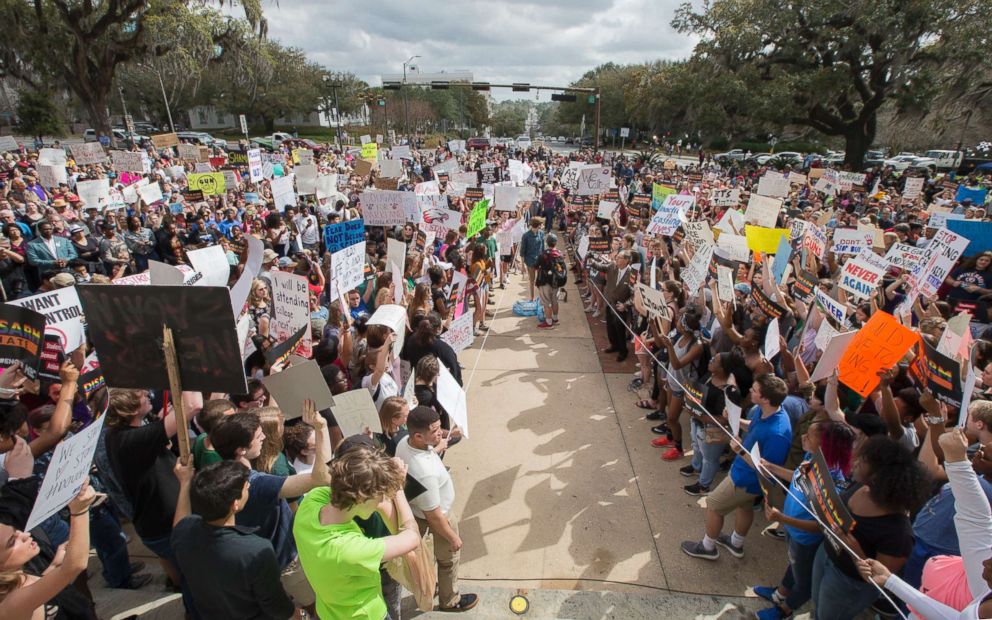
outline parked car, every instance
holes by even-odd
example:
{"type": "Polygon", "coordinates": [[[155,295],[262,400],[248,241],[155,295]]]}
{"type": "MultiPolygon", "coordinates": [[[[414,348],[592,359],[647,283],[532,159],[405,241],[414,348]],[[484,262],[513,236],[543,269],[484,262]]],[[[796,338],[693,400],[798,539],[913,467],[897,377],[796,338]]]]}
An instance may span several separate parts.
{"type": "Polygon", "coordinates": [[[471,149],[486,150],[491,147],[491,143],[489,138],[477,137],[469,138],[466,143],[466,148],[471,149]]]}
{"type": "Polygon", "coordinates": [[[146,134],[152,134],[161,133],[161,129],[155,126],[150,123],[144,122],[134,122],[134,131],[146,134]]]}
{"type": "Polygon", "coordinates": [[[594,138],[590,136],[584,136],[579,142],[580,146],[589,147],[594,146],[594,138]]]}
{"type": "Polygon", "coordinates": [[[558,136],[556,139],[556,141],[560,143],[564,143],[566,142],[566,138],[563,136],[558,136]]]}
{"type": "Polygon", "coordinates": [[[881,150],[870,150],[865,153],[863,161],[866,167],[882,166],[886,159],[885,152],[881,150]]]}
{"type": "Polygon", "coordinates": [[[224,149],[227,147],[227,141],[223,139],[213,137],[209,134],[204,132],[187,131],[185,132],[177,132],[178,139],[183,142],[211,147],[215,146],[224,149]]]}
{"type": "Polygon", "coordinates": [[[521,149],[525,150],[531,148],[532,144],[531,138],[526,135],[520,135],[516,140],[516,146],[521,149]]]}
{"type": "Polygon", "coordinates": [[[961,165],[964,158],[964,152],[957,150],[928,150],[923,155],[924,158],[933,159],[935,169],[940,170],[957,170],[961,165]]]}
{"type": "Polygon", "coordinates": [[[881,163],[885,167],[890,167],[899,172],[903,171],[917,163],[918,158],[916,155],[903,153],[891,158],[885,160],[881,163]]]}
{"type": "Polygon", "coordinates": [[[794,165],[803,163],[803,155],[797,152],[783,151],[776,153],[768,154],[767,156],[763,155],[758,158],[758,163],[764,165],[773,160],[780,160],[794,165]]]}
{"type": "Polygon", "coordinates": [[[728,152],[720,153],[714,156],[715,161],[744,161],[747,155],[746,151],[742,149],[733,149],[728,152]]]}
{"type": "Polygon", "coordinates": [[[845,152],[833,151],[828,151],[828,153],[822,160],[826,166],[837,166],[843,163],[846,155],[845,152]]]}

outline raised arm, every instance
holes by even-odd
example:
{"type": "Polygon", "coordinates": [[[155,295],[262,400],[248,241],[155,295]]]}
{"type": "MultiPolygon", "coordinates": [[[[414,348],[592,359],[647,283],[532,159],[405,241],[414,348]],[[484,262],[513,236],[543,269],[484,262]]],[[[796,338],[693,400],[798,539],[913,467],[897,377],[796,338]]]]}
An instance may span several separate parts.
{"type": "Polygon", "coordinates": [[[38,437],[29,443],[33,455],[37,457],[51,449],[62,440],[68,430],[72,420],[72,408],[78,384],[79,371],[71,361],[66,360],[62,365],[59,371],[61,386],[57,403],[49,425],[39,433],[38,437]]]}
{"type": "Polygon", "coordinates": [[[310,473],[298,474],[287,477],[280,491],[280,498],[292,498],[301,496],[313,488],[330,483],[330,474],[326,463],[331,457],[330,439],[327,430],[327,421],[317,413],[314,402],[306,399],[303,406],[303,421],[314,428],[315,438],[315,457],[314,466],[310,473]]]}

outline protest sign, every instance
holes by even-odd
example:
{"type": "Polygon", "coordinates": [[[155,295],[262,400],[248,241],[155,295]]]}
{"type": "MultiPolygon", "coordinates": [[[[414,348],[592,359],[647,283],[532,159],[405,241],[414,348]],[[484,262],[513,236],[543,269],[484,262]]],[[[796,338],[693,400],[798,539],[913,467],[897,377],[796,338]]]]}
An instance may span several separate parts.
{"type": "Polygon", "coordinates": [[[769,171],[759,179],[756,193],[762,196],[783,198],[788,196],[790,192],[790,181],[780,174],[769,171]]]}
{"type": "Polygon", "coordinates": [[[579,170],[578,180],[576,194],[582,196],[597,195],[605,193],[610,187],[612,177],[611,168],[604,166],[590,166],[579,170]]]}
{"type": "Polygon", "coordinates": [[[773,300],[762,290],[761,286],[752,286],[751,293],[751,298],[755,303],[758,308],[764,315],[770,319],[775,319],[781,317],[785,312],[785,308],[780,305],[773,300]]]}
{"type": "Polygon", "coordinates": [[[597,218],[608,220],[612,219],[613,215],[620,206],[618,202],[604,200],[600,200],[597,211],[597,218]]]}
{"type": "MultiPolygon", "coordinates": [[[[829,467],[820,449],[813,456],[804,476],[797,477],[796,484],[803,492],[815,514],[822,522],[832,529],[838,529],[846,533],[850,532],[855,526],[856,522],[838,492],[829,467]]],[[[837,553],[844,553],[832,535],[824,537],[837,553]]]]}
{"type": "Polygon", "coordinates": [[[38,153],[38,163],[41,165],[60,166],[65,167],[67,164],[67,158],[65,150],[62,148],[41,148],[38,153]]]}
{"type": "Polygon", "coordinates": [[[883,259],[891,266],[906,270],[910,268],[922,258],[924,249],[904,243],[897,242],[893,244],[883,259]]]}
{"type": "Polygon", "coordinates": [[[77,350],[84,340],[83,313],[75,286],[48,291],[28,297],[12,300],[8,303],[25,308],[44,315],[46,320],[45,335],[57,337],[63,351],[68,353],[77,350]]]}
{"type": "MultiPolygon", "coordinates": [[[[819,351],[824,352],[833,338],[839,334],[840,332],[832,327],[829,321],[822,320],[814,337],[814,345],[819,351]]],[[[839,362],[839,356],[837,360],[839,362]]],[[[846,342],[844,346],[846,347],[846,342]]]]}
{"type": "Polygon", "coordinates": [[[286,176],[273,178],[270,182],[270,186],[276,208],[281,211],[286,207],[297,207],[297,199],[294,182],[295,175],[286,176]]]}
{"type": "Polygon", "coordinates": [[[838,255],[857,255],[866,249],[870,251],[873,246],[874,238],[874,232],[856,229],[841,229],[839,228],[834,230],[832,251],[838,255]]]}
{"type": "Polygon", "coordinates": [[[865,249],[856,257],[847,261],[841,269],[840,287],[861,299],[868,299],[871,295],[882,282],[882,278],[889,267],[887,261],[869,249],[865,249]]]}
{"type": "Polygon", "coordinates": [[[877,372],[884,368],[892,368],[919,338],[918,334],[900,323],[891,315],[878,310],[860,330],[856,332],[839,364],[839,380],[862,396],[866,397],[877,387],[879,380],[877,372]]]}
{"type": "Polygon", "coordinates": [[[87,322],[87,331],[101,359],[101,365],[108,383],[114,387],[164,389],[170,387],[162,347],[164,325],[171,328],[175,344],[181,382],[184,389],[211,392],[245,393],[247,389],[231,305],[233,299],[226,288],[177,286],[143,287],[103,285],[88,285],[77,290],[87,322]]]}
{"type": "MultiPolygon", "coordinates": [[[[405,242],[390,238],[387,241],[387,267],[391,265],[396,265],[402,272],[405,268],[406,258],[407,251],[405,242]]],[[[402,282],[393,282],[398,287],[402,287],[402,282]]]]}
{"type": "Polygon", "coordinates": [[[177,133],[164,133],[150,136],[152,143],[156,150],[159,150],[179,145],[180,143],[177,133]]]}
{"type": "Polygon", "coordinates": [[[718,296],[720,301],[729,303],[734,301],[734,291],[733,272],[731,268],[721,265],[717,265],[718,279],[718,296]]]}
{"type": "Polygon", "coordinates": [[[180,144],[177,146],[178,158],[181,160],[192,162],[197,162],[200,158],[200,151],[198,145],[190,144],[180,144]]]}
{"type": "Polygon", "coordinates": [[[78,433],[60,442],[54,449],[32,509],[24,527],[25,532],[33,529],[66,506],[79,492],[83,485],[88,479],[94,455],[101,433],[106,416],[100,416],[97,420],[78,433]]]}
{"type": "Polygon", "coordinates": [[[657,183],[652,183],[652,189],[651,200],[658,205],[664,204],[667,196],[677,194],[677,189],[671,186],[657,183]]]}
{"type": "Polygon", "coordinates": [[[816,289],[818,284],[818,279],[816,275],[801,268],[795,275],[792,292],[794,297],[806,304],[813,300],[814,296],[814,289],[816,289]]]}
{"type": "Polygon", "coordinates": [[[494,209],[498,211],[505,211],[516,212],[519,199],[517,187],[502,185],[497,185],[494,189],[494,209]]]}
{"type": "Polygon", "coordinates": [[[672,236],[682,223],[686,212],[694,204],[694,197],[683,195],[670,194],[665,198],[665,202],[658,206],[657,211],[652,218],[647,229],[648,234],[668,236],[672,236]]]}
{"type": "Polygon", "coordinates": [[[16,152],[20,150],[20,145],[17,141],[13,136],[0,136],[0,152],[16,152]]]}
{"type": "Polygon", "coordinates": [[[934,296],[957,260],[962,254],[970,242],[968,238],[952,232],[945,228],[938,230],[924,250],[922,257],[909,272],[913,291],[924,296],[934,296]]]}
{"type": "Polygon", "coordinates": [[[348,221],[324,226],[324,245],[331,254],[338,252],[350,246],[365,240],[365,222],[362,220],[348,220],[348,221]]]}
{"type": "MultiPolygon", "coordinates": [[[[296,187],[298,195],[313,195],[316,193],[317,175],[318,177],[317,166],[314,164],[301,164],[294,167],[295,173],[296,187]]],[[[306,152],[313,152],[308,150],[306,152]]]]}
{"type": "Polygon", "coordinates": [[[163,199],[163,195],[158,181],[139,187],[137,191],[142,200],[145,204],[150,205],[163,199]]]}
{"type": "Polygon", "coordinates": [[[818,307],[823,311],[825,315],[832,318],[840,325],[844,325],[846,321],[847,307],[832,298],[817,286],[814,291],[814,298],[818,307]]]}
{"type": "Polygon", "coordinates": [[[777,284],[781,284],[785,275],[785,273],[792,255],[792,248],[787,235],[782,235],[779,239],[779,243],[775,253],[774,260],[772,267],[772,273],[777,284]]]}
{"type": "Polygon", "coordinates": [[[441,336],[441,340],[450,345],[453,350],[457,353],[472,345],[474,340],[473,323],[473,317],[472,313],[465,313],[457,319],[451,322],[448,330],[441,336]]]}
{"type": "Polygon", "coordinates": [[[407,220],[407,210],[416,208],[416,196],[411,192],[388,191],[382,190],[367,190],[361,194],[360,200],[364,222],[368,226],[388,226],[403,225],[407,220]]]}
{"type": "Polygon", "coordinates": [[[78,144],[73,144],[69,145],[73,160],[80,166],[87,165],[92,165],[109,161],[103,146],[98,142],[85,142],[78,144]]]}
{"type": "Polygon", "coordinates": [[[653,289],[642,283],[638,282],[636,288],[640,295],[641,300],[650,318],[657,318],[667,319],[671,317],[671,313],[664,299],[662,292],[653,289]]]}
{"type": "MultiPolygon", "coordinates": [[[[270,332],[277,342],[285,341],[301,328],[310,326],[310,313],[308,280],[305,276],[278,271],[271,273],[272,281],[272,288],[273,314],[270,332]]],[[[310,329],[306,329],[301,344],[292,352],[308,358],[312,352],[312,345],[310,329]]]]}
{"type": "Polygon", "coordinates": [[[805,230],[802,242],[802,249],[807,251],[818,259],[823,257],[827,247],[827,238],[825,232],[820,226],[810,224],[805,230]]]}
{"type": "Polygon", "coordinates": [[[731,260],[746,263],[750,261],[750,252],[748,240],[745,236],[727,233],[720,235],[717,241],[717,247],[725,250],[731,260]]]}
{"type": "Polygon", "coordinates": [[[370,143],[363,144],[361,150],[361,158],[370,162],[375,162],[378,158],[378,145],[373,142],[368,142],[370,143]]]}
{"type": "Polygon", "coordinates": [[[38,181],[41,186],[45,188],[56,188],[58,185],[69,182],[65,165],[46,165],[40,164],[37,166],[38,176],[38,181]]]}
{"type": "Polygon", "coordinates": [[[988,192],[988,189],[984,187],[968,187],[963,183],[958,186],[955,196],[955,201],[962,202],[965,200],[971,200],[974,205],[981,207],[985,203],[988,192]]]}
{"type": "Polygon", "coordinates": [[[362,241],[332,253],[330,269],[331,290],[339,290],[347,292],[358,286],[363,280],[366,249],[366,241],[362,241]]]}
{"type": "Polygon", "coordinates": [[[773,229],[776,224],[782,204],[782,200],[756,194],[751,194],[744,216],[745,222],[766,228],[773,229]]]}
{"type": "Polygon", "coordinates": [[[832,197],[840,188],[840,180],[837,171],[830,169],[826,169],[816,181],[812,187],[816,190],[824,193],[832,197]]]}
{"type": "Polygon", "coordinates": [[[465,438],[469,438],[469,428],[467,412],[466,394],[464,390],[457,382],[453,376],[443,364],[439,364],[440,373],[438,377],[436,397],[437,401],[449,415],[451,419],[461,430],[465,438]]]}
{"type": "Polygon", "coordinates": [[[974,256],[984,252],[992,250],[992,222],[976,220],[947,220],[946,225],[948,230],[969,240],[970,242],[962,253],[963,256],[968,257],[974,256]]]}
{"type": "Polygon", "coordinates": [[[846,171],[837,171],[837,178],[840,188],[845,191],[851,190],[856,185],[863,185],[866,178],[866,174],[846,171]]]}
{"type": "Polygon", "coordinates": [[[149,260],[149,268],[148,270],[151,286],[177,286],[184,285],[184,274],[177,267],[153,260],[149,260]]]}
{"type": "Polygon", "coordinates": [[[275,400],[286,419],[294,419],[302,416],[304,400],[313,400],[317,411],[333,408],[334,400],[318,365],[314,360],[309,360],[304,363],[294,365],[280,372],[263,377],[262,382],[275,400]]]}
{"type": "Polygon", "coordinates": [[[333,397],[334,403],[331,408],[335,419],[345,437],[364,433],[366,428],[376,433],[382,433],[381,423],[373,400],[370,391],[366,388],[360,388],[339,394],[333,397]]]}
{"type": "Polygon", "coordinates": [[[748,249],[752,251],[770,254],[774,254],[779,247],[780,240],[784,238],[788,242],[789,229],[783,228],[768,228],[748,224],[745,227],[745,233],[748,249]]]}
{"type": "Polygon", "coordinates": [[[140,173],[145,172],[145,164],[142,152],[120,151],[111,151],[111,157],[114,170],[119,171],[130,171],[140,173]]]}
{"type": "MultiPolygon", "coordinates": [[[[822,348],[823,354],[820,358],[810,377],[810,381],[815,382],[828,377],[832,374],[837,367],[839,362],[844,355],[851,341],[858,332],[854,331],[839,333],[830,327],[830,337],[825,346],[822,348]]],[[[830,325],[825,320],[820,325],[830,325]]]]}
{"type": "Polygon", "coordinates": [[[714,248],[710,245],[706,245],[697,249],[686,268],[681,272],[682,280],[686,286],[689,295],[695,295],[704,282],[708,272],[708,267],[712,259],[714,248]]]}
{"type": "Polygon", "coordinates": [[[488,199],[477,202],[470,214],[467,224],[467,230],[466,237],[470,239],[484,228],[486,224],[486,218],[489,204],[489,200],[488,199]]]}
{"type": "MultiPolygon", "coordinates": [[[[960,362],[941,353],[924,339],[920,339],[916,345],[915,356],[909,367],[910,373],[921,387],[925,386],[932,392],[936,399],[946,403],[955,411],[961,406],[963,396],[960,372],[961,368],[960,362]]],[[[955,419],[947,422],[948,427],[956,426],[955,419]]]]}
{"type": "Polygon", "coordinates": [[[711,190],[710,201],[713,206],[720,207],[735,207],[739,204],[741,190],[738,188],[723,188],[711,190]]]}
{"type": "Polygon", "coordinates": [[[264,250],[264,244],[254,236],[248,235],[247,239],[248,251],[242,272],[230,290],[230,301],[234,317],[240,316],[243,310],[249,295],[252,281],[259,272],[261,268],[264,250]]]}
{"type": "Polygon", "coordinates": [[[399,160],[391,160],[385,159],[380,162],[380,177],[385,178],[397,178],[401,177],[403,173],[402,166],[402,162],[399,160]]]}
{"type": "Polygon", "coordinates": [[[188,184],[191,189],[202,191],[204,196],[223,195],[226,190],[226,182],[223,174],[218,172],[209,172],[205,173],[194,173],[187,175],[188,184]]]}
{"type": "Polygon", "coordinates": [[[289,358],[302,342],[306,332],[310,330],[309,325],[299,329],[297,332],[285,340],[270,347],[264,352],[264,357],[268,365],[272,367],[282,364],[286,364],[289,358]]]}
{"type": "Polygon", "coordinates": [[[705,220],[690,222],[685,222],[681,225],[685,233],[685,241],[692,247],[697,248],[702,246],[715,244],[713,233],[709,225],[705,220]]]}
{"type": "Polygon", "coordinates": [[[794,219],[790,221],[790,228],[789,239],[793,244],[798,246],[802,241],[807,227],[813,225],[809,222],[802,219],[794,219]]]}
{"type": "Polygon", "coordinates": [[[910,177],[905,179],[903,194],[904,199],[913,200],[919,196],[924,186],[925,179],[921,177],[910,177]]]}
{"type": "Polygon", "coordinates": [[[76,193],[83,202],[84,208],[95,208],[102,210],[110,206],[110,192],[109,179],[99,179],[82,181],[78,181],[76,185],[76,193]]]}
{"type": "Polygon", "coordinates": [[[262,162],[260,149],[249,149],[247,152],[247,156],[249,171],[249,178],[252,183],[257,183],[263,180],[263,162],[262,162]]]}
{"type": "Polygon", "coordinates": [[[224,248],[218,245],[214,245],[199,249],[187,251],[187,256],[191,266],[204,276],[196,284],[202,286],[217,286],[226,287],[230,276],[231,269],[224,248]]]}
{"type": "Polygon", "coordinates": [[[428,208],[422,212],[422,218],[421,229],[425,231],[432,231],[439,235],[443,235],[449,230],[456,230],[460,227],[462,214],[458,211],[444,208],[428,208]]]}
{"type": "Polygon", "coordinates": [[[7,368],[15,362],[20,361],[26,377],[32,381],[37,378],[40,364],[46,324],[46,316],[27,308],[4,303],[0,308],[0,367],[7,368]]]}

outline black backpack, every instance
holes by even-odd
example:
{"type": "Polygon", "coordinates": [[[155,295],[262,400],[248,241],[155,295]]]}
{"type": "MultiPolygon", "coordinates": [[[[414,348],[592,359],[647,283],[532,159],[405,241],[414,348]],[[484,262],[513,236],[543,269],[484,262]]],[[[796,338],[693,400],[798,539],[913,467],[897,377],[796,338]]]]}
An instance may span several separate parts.
{"type": "Polygon", "coordinates": [[[549,254],[545,258],[542,274],[542,278],[543,284],[552,286],[556,288],[561,288],[567,284],[567,266],[565,262],[564,257],[560,254],[554,257],[549,254]]]}

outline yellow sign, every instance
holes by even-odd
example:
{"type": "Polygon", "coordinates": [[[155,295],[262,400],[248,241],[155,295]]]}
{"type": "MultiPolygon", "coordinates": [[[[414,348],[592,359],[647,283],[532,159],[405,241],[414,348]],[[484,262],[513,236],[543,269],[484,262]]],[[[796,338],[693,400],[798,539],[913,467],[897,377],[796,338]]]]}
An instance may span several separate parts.
{"type": "Polygon", "coordinates": [[[215,195],[224,195],[226,188],[224,174],[220,172],[212,173],[194,173],[187,175],[189,185],[189,189],[202,191],[204,196],[215,195]]]}
{"type": "Polygon", "coordinates": [[[746,225],[745,232],[748,247],[751,251],[771,254],[775,254],[778,248],[780,238],[784,237],[788,240],[790,229],[786,228],[778,229],[774,229],[751,225],[746,225]]]}
{"type": "Polygon", "coordinates": [[[374,162],[377,161],[378,151],[378,145],[373,142],[369,142],[369,143],[362,145],[361,154],[361,158],[365,160],[374,162]]]}
{"type": "Polygon", "coordinates": [[[657,201],[657,204],[660,205],[664,203],[666,196],[678,193],[676,189],[677,188],[666,185],[654,183],[652,189],[652,197],[653,201],[657,201]]]}

